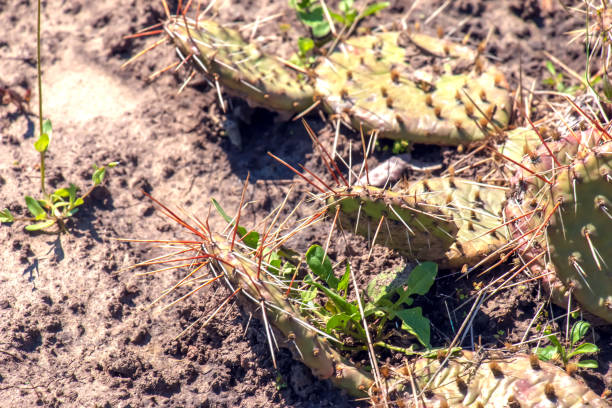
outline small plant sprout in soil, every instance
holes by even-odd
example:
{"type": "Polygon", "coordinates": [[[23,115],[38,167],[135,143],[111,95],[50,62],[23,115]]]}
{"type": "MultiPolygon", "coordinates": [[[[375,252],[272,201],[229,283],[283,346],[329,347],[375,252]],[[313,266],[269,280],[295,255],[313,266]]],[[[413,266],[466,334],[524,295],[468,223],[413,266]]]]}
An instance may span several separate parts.
{"type": "MultiPolygon", "coordinates": [[[[37,56],[39,103],[39,135],[33,146],[40,155],[40,186],[42,198],[38,199],[25,195],[25,203],[32,217],[15,217],[7,207],[0,212],[0,223],[12,223],[16,221],[25,221],[30,223],[24,228],[28,231],[46,231],[53,226],[57,226],[57,232],[67,232],[65,221],[77,213],[80,206],[84,204],[84,200],[93,190],[97,186],[103,182],[108,168],[116,167],[119,162],[110,162],[100,167],[94,165],[94,172],[92,176],[92,187],[81,196],[77,195],[79,188],[71,182],[68,188],[60,188],[51,193],[47,191],[45,182],[46,170],[46,156],[52,137],[52,125],[50,119],[43,119],[42,73],[41,64],[41,40],[40,36],[41,26],[41,0],[38,0],[37,48],[37,56]]],[[[5,95],[12,96],[15,103],[22,109],[23,100],[16,97],[14,93],[5,90],[5,95]]]]}
{"type": "Polygon", "coordinates": [[[570,331],[569,340],[569,344],[562,344],[565,343],[549,330],[545,331],[548,339],[552,344],[543,348],[539,348],[535,351],[537,355],[542,361],[559,360],[568,371],[575,370],[575,367],[594,368],[598,367],[597,361],[592,359],[586,360],[580,358],[585,354],[593,354],[600,351],[598,347],[592,343],[581,341],[585,338],[590,327],[589,323],[581,320],[574,323],[570,331]]]}

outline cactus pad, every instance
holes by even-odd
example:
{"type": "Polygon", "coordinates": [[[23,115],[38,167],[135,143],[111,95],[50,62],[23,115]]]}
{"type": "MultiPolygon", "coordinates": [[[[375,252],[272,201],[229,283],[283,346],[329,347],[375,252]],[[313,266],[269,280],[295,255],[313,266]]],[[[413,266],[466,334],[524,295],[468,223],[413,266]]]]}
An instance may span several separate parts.
{"type": "Polygon", "coordinates": [[[228,92],[245,99],[253,106],[260,106],[273,110],[289,113],[300,112],[313,103],[313,90],[305,78],[273,57],[265,54],[254,43],[243,40],[239,32],[222,26],[210,20],[195,21],[181,16],[174,16],[165,21],[164,28],[184,59],[191,55],[195,62],[194,66],[204,73],[211,82],[221,83],[228,92]]]}
{"type": "Polygon", "coordinates": [[[551,211],[557,202],[563,202],[551,218],[548,229],[549,248],[552,262],[559,278],[563,281],[584,309],[612,323],[612,239],[609,233],[612,228],[612,218],[605,208],[611,208],[612,194],[612,141],[585,151],[580,151],[569,167],[560,170],[554,182],[545,211],[551,211]]]}
{"type": "Polygon", "coordinates": [[[398,139],[408,139],[414,142],[445,145],[464,145],[483,140],[494,133],[494,125],[498,128],[504,128],[509,120],[510,98],[504,77],[499,70],[488,64],[482,56],[469,48],[422,34],[389,32],[349,39],[334,53],[323,59],[316,69],[316,93],[332,113],[347,115],[357,129],[362,124],[367,128],[379,131],[379,137],[398,139]],[[419,67],[414,66],[410,59],[423,53],[430,55],[434,59],[419,67]]]}
{"type": "Polygon", "coordinates": [[[532,265],[531,269],[537,274],[547,271],[554,271],[561,282],[548,279],[547,283],[558,292],[553,295],[559,303],[567,303],[567,291],[571,290],[573,298],[579,302],[585,310],[612,323],[612,272],[608,263],[611,256],[612,241],[605,231],[612,226],[612,219],[608,210],[612,196],[612,142],[605,142],[591,129],[541,146],[527,155],[523,161],[523,168],[513,180],[513,195],[505,211],[507,218],[514,219],[526,214],[531,214],[515,221],[512,226],[514,236],[521,251],[528,258],[532,259],[545,251],[551,256],[532,265]]]}
{"type": "MultiPolygon", "coordinates": [[[[452,357],[433,380],[429,391],[425,392],[423,396],[424,405],[418,405],[422,407],[475,408],[482,407],[609,407],[609,404],[584,385],[570,376],[563,370],[549,363],[541,362],[535,356],[519,355],[489,359],[478,358],[474,353],[465,351],[459,356],[452,357]]],[[[421,387],[429,381],[440,367],[440,360],[421,358],[412,365],[408,365],[410,372],[403,368],[407,376],[412,374],[416,383],[421,387]]],[[[413,398],[409,395],[404,402],[411,403],[413,398]]]]}
{"type": "Polygon", "coordinates": [[[372,187],[352,187],[349,191],[329,198],[330,212],[335,212],[336,205],[340,205],[340,222],[343,227],[372,239],[382,216],[387,220],[387,224],[380,227],[376,242],[397,250],[404,256],[421,261],[430,260],[438,263],[443,267],[460,267],[466,264],[472,265],[505,244],[508,239],[503,229],[495,229],[500,223],[500,216],[505,195],[505,188],[483,185],[469,180],[452,177],[428,179],[412,184],[405,190],[398,192],[392,192],[372,187]]]}

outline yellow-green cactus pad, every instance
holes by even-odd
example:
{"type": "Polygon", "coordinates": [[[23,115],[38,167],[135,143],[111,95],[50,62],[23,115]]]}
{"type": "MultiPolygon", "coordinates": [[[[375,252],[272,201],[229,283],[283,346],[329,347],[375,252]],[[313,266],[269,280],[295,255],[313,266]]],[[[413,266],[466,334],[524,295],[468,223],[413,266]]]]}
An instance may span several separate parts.
{"type": "Polygon", "coordinates": [[[224,27],[211,20],[195,20],[181,16],[174,16],[165,21],[164,28],[184,59],[191,55],[195,62],[194,66],[201,71],[213,82],[217,81],[229,92],[248,101],[251,105],[264,107],[271,110],[293,113],[302,111],[313,103],[313,88],[307,83],[307,78],[286,66],[274,57],[263,53],[253,42],[245,42],[238,31],[224,27]]]}
{"type": "Polygon", "coordinates": [[[388,191],[372,187],[362,187],[356,186],[345,192],[328,198],[331,213],[335,212],[336,205],[340,206],[340,222],[343,227],[373,240],[378,228],[376,242],[396,250],[408,258],[420,261],[433,261],[439,263],[441,267],[460,267],[466,264],[472,266],[508,242],[505,228],[499,228],[501,221],[500,215],[505,196],[505,188],[480,184],[470,180],[451,177],[429,179],[414,183],[404,190],[396,192],[388,191]],[[379,229],[378,226],[382,216],[386,217],[379,229]]]}
{"type": "Polygon", "coordinates": [[[420,143],[447,145],[463,145],[486,139],[508,123],[511,104],[506,82],[502,73],[486,61],[484,57],[469,48],[422,34],[387,32],[367,36],[351,38],[338,47],[337,51],[323,59],[316,68],[316,97],[320,97],[329,111],[347,116],[357,129],[361,124],[368,129],[377,130],[380,137],[409,140],[420,143]],[[423,54],[431,56],[431,61],[418,66],[410,60],[423,54]]]}

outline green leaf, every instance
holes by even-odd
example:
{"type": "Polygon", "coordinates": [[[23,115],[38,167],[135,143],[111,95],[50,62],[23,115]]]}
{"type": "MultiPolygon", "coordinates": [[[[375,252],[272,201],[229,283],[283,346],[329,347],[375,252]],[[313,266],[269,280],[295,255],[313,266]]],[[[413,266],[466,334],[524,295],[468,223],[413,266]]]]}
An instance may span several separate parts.
{"type": "Polygon", "coordinates": [[[313,286],[308,289],[300,292],[300,297],[302,302],[307,304],[316,298],[318,291],[317,287],[313,286]]]}
{"type": "Polygon", "coordinates": [[[326,326],[326,330],[328,333],[340,326],[340,330],[344,330],[346,327],[348,322],[352,320],[350,316],[344,313],[340,313],[331,317],[327,322],[326,326]]]}
{"type": "Polygon", "coordinates": [[[558,339],[556,336],[557,335],[549,335],[548,338],[555,347],[559,350],[563,349],[563,348],[558,339]]]}
{"type": "Polygon", "coordinates": [[[337,290],[340,292],[340,291],[344,291],[345,293],[344,297],[346,298],[348,291],[347,291],[349,283],[351,271],[350,266],[351,265],[347,262],[345,270],[345,272],[339,282],[337,290]]]}
{"type": "Polygon", "coordinates": [[[106,168],[107,167],[104,166],[97,168],[96,169],[92,175],[92,181],[95,186],[99,185],[103,182],[106,172],[106,168]]]}
{"type": "Polygon", "coordinates": [[[40,220],[45,219],[47,215],[45,211],[41,206],[38,200],[35,199],[29,196],[25,196],[25,199],[27,207],[30,212],[35,218],[36,220],[40,220]]]}
{"type": "Polygon", "coordinates": [[[64,188],[59,188],[61,189],[57,189],[53,194],[59,197],[69,197],[70,195],[70,193],[68,189],[64,188]]]}
{"type": "Polygon", "coordinates": [[[384,1],[385,2],[381,2],[375,3],[367,7],[364,11],[362,15],[362,17],[366,17],[376,13],[390,6],[390,2],[384,1]]]}
{"type": "Polygon", "coordinates": [[[350,12],[354,5],[354,1],[352,0],[341,0],[339,4],[339,7],[341,11],[345,14],[349,13],[350,12]]]}
{"type": "Polygon", "coordinates": [[[422,315],[422,311],[420,307],[415,307],[415,308],[399,310],[394,313],[402,320],[402,329],[407,331],[414,335],[422,345],[428,348],[430,347],[430,321],[422,315]]]}
{"type": "Polygon", "coordinates": [[[252,231],[245,235],[243,233],[247,231],[243,227],[239,227],[239,234],[242,239],[243,242],[249,247],[253,249],[257,249],[260,236],[259,232],[253,231],[252,231]],[[240,231],[242,228],[243,232],[241,233],[240,231]]]}
{"type": "Polygon", "coordinates": [[[552,62],[551,61],[547,61],[546,60],[545,65],[547,69],[551,74],[551,75],[556,76],[556,70],[552,62]]]}
{"type": "Polygon", "coordinates": [[[298,40],[298,46],[300,54],[300,55],[304,56],[315,47],[315,44],[312,38],[304,37],[300,37],[298,40]]]}
{"type": "Polygon", "coordinates": [[[574,349],[569,353],[567,357],[568,359],[576,355],[583,354],[591,353],[595,353],[599,352],[599,348],[595,345],[591,343],[585,343],[580,345],[574,349]]]}
{"type": "MultiPolygon", "coordinates": [[[[259,235],[256,231],[252,231],[247,234],[247,229],[241,226],[238,226],[237,231],[238,235],[243,241],[246,245],[253,249],[257,248],[259,239],[259,235]]],[[[235,223],[232,218],[225,212],[217,201],[212,197],[211,200],[216,209],[219,213],[225,220],[233,226],[235,223]]]]}
{"type": "Polygon", "coordinates": [[[343,25],[347,25],[345,23],[346,21],[344,16],[340,14],[330,11],[330,15],[332,19],[339,23],[343,25]]]}
{"type": "Polygon", "coordinates": [[[572,346],[581,340],[585,336],[588,331],[590,327],[589,323],[585,321],[578,321],[572,326],[570,334],[570,338],[572,346]]]}
{"type": "Polygon", "coordinates": [[[10,223],[14,222],[14,217],[8,208],[3,209],[5,210],[0,211],[0,223],[10,223]]]}
{"type": "Polygon", "coordinates": [[[84,200],[80,197],[76,199],[73,204],[73,208],[84,204],[84,200]]]}
{"type": "Polygon", "coordinates": [[[411,272],[405,284],[410,294],[425,295],[429,290],[433,284],[438,271],[438,267],[436,263],[432,262],[423,262],[414,268],[411,272]]]}
{"type": "Polygon", "coordinates": [[[26,230],[31,231],[36,231],[45,229],[50,227],[55,224],[56,220],[50,219],[52,220],[47,220],[39,223],[28,225],[25,228],[26,230]]]}
{"type": "Polygon", "coordinates": [[[595,369],[598,368],[598,362],[594,360],[588,359],[590,360],[582,360],[577,363],[578,366],[580,367],[587,368],[591,368],[595,369]]]}
{"type": "Polygon", "coordinates": [[[52,133],[52,127],[50,119],[46,119],[43,123],[42,129],[42,133],[40,135],[38,139],[34,144],[35,149],[41,153],[47,152],[46,151],[50,142],[51,137],[52,133]]]}
{"type": "Polygon", "coordinates": [[[113,168],[120,164],[119,162],[109,162],[106,166],[106,167],[111,168],[113,168]]]}
{"type": "Polygon", "coordinates": [[[303,280],[308,284],[314,286],[324,293],[335,305],[340,312],[352,315],[359,312],[358,307],[347,301],[342,297],[335,292],[317,282],[314,282],[310,276],[308,276],[303,280]]]}
{"type": "Polygon", "coordinates": [[[548,347],[542,348],[537,349],[536,354],[540,360],[544,361],[548,361],[555,357],[557,353],[557,349],[555,346],[549,345],[548,347]]]}
{"type": "Polygon", "coordinates": [[[323,248],[318,245],[312,245],[308,250],[306,254],[306,260],[308,265],[314,274],[320,278],[331,288],[337,292],[340,281],[335,277],[330,259],[325,254],[323,248]]]}

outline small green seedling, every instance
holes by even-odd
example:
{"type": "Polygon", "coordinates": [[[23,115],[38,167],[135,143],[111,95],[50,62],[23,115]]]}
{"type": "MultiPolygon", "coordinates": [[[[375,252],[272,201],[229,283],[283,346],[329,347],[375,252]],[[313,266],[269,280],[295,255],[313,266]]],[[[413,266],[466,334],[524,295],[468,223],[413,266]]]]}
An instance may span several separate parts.
{"type": "Polygon", "coordinates": [[[557,72],[552,62],[547,60],[545,64],[550,76],[542,80],[542,83],[554,89],[558,92],[572,95],[581,88],[579,85],[567,85],[563,73],[557,72]]]}
{"type": "Polygon", "coordinates": [[[572,327],[570,333],[570,342],[569,347],[564,346],[557,337],[549,331],[544,332],[552,344],[540,349],[537,349],[536,354],[541,360],[546,361],[559,358],[566,368],[574,358],[579,360],[575,363],[578,367],[591,368],[597,368],[599,364],[594,360],[580,360],[580,356],[584,354],[595,353],[599,352],[599,348],[594,344],[586,342],[581,342],[590,327],[590,323],[583,321],[578,321],[572,327]]]}
{"type": "Polygon", "coordinates": [[[326,37],[332,32],[330,23],[337,22],[346,29],[348,29],[361,20],[380,11],[391,4],[388,2],[377,2],[368,6],[360,12],[354,6],[354,0],[341,0],[338,5],[339,11],[335,12],[328,9],[324,2],[316,0],[289,0],[290,7],[296,10],[298,19],[311,30],[312,38],[308,37],[300,37],[298,40],[298,50],[297,57],[292,59],[293,62],[303,66],[309,66],[313,65],[315,61],[314,52],[317,48],[327,42],[326,37]],[[325,7],[329,13],[329,19],[325,14],[325,7]]]}
{"type": "Polygon", "coordinates": [[[0,212],[0,223],[11,223],[17,220],[23,220],[31,223],[24,228],[28,231],[37,231],[46,230],[56,224],[61,232],[66,232],[65,220],[76,214],[87,196],[99,185],[104,181],[107,169],[117,166],[119,162],[111,162],[100,167],[94,164],[94,172],[92,176],[92,186],[84,195],[77,196],[78,187],[70,182],[69,188],[62,188],[55,190],[52,194],[47,194],[44,183],[45,175],[45,155],[48,148],[52,133],[52,129],[50,120],[45,120],[43,126],[43,132],[34,145],[41,157],[40,165],[42,198],[36,199],[30,196],[25,196],[26,205],[32,217],[15,218],[8,208],[0,212]]]}
{"type": "MultiPolygon", "coordinates": [[[[363,304],[365,317],[374,338],[375,345],[396,350],[400,349],[385,343],[384,329],[387,323],[397,318],[401,325],[401,329],[415,336],[423,346],[430,348],[430,321],[422,315],[421,307],[410,308],[413,302],[412,295],[425,295],[435,280],[437,265],[431,262],[424,262],[407,273],[401,269],[378,275],[367,287],[363,304]]],[[[311,287],[302,293],[301,300],[306,305],[305,312],[315,313],[315,317],[324,322],[326,332],[330,334],[340,333],[365,343],[366,337],[357,300],[347,301],[350,273],[350,264],[346,265],[345,271],[340,279],[334,275],[331,262],[320,246],[314,245],[306,252],[306,261],[313,275],[307,276],[303,281],[311,287]],[[314,301],[319,291],[328,298],[328,302],[322,307],[317,308],[314,301]],[[324,282],[315,281],[315,276],[324,282]]]]}
{"type": "MultiPolygon", "coordinates": [[[[46,166],[46,155],[52,136],[52,125],[49,119],[43,120],[41,55],[40,51],[41,47],[40,35],[41,31],[41,1],[39,0],[38,5],[37,38],[37,57],[39,104],[39,136],[33,145],[40,155],[41,199],[36,199],[30,196],[25,196],[26,205],[32,217],[18,218],[32,223],[24,227],[28,231],[37,231],[46,230],[56,224],[60,232],[66,232],[65,220],[73,216],[78,211],[78,207],[84,203],[84,199],[92,192],[95,187],[103,182],[107,169],[117,166],[118,162],[111,162],[101,167],[94,166],[94,173],[92,177],[93,186],[82,196],[77,197],[78,187],[71,183],[68,188],[60,188],[50,194],[47,193],[45,184],[46,166]]],[[[7,207],[0,212],[0,223],[11,223],[17,220],[7,207]]]]}

